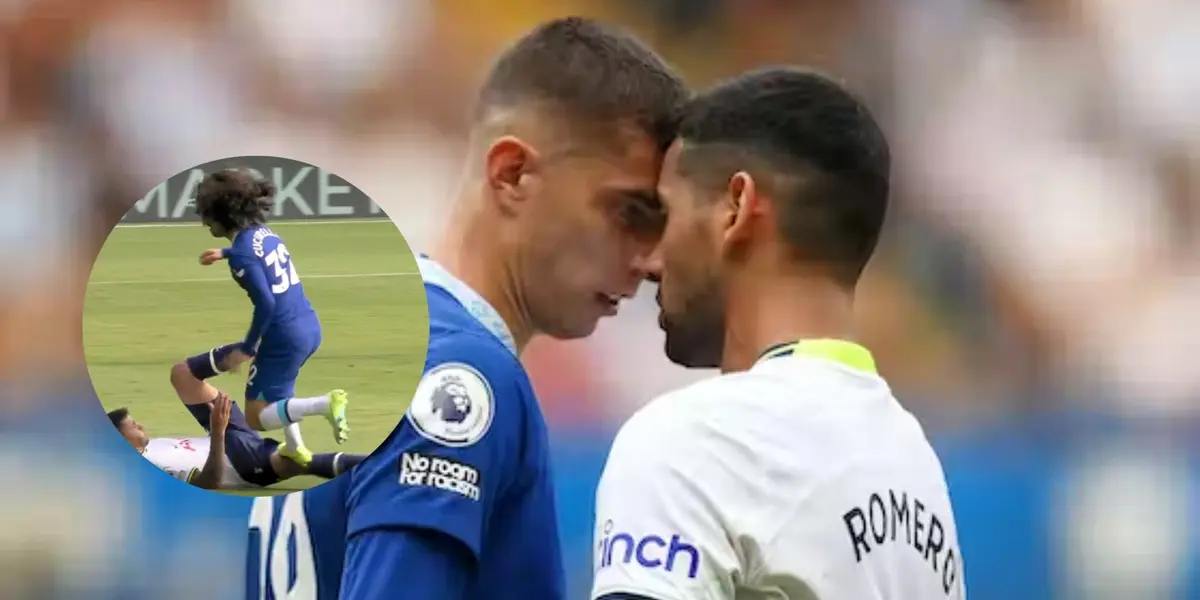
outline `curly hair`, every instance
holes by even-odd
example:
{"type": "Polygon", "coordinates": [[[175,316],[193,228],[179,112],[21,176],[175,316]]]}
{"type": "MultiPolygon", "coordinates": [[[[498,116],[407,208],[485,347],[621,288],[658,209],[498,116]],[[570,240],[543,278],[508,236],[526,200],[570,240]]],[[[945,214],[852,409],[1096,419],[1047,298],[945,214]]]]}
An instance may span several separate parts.
{"type": "Polygon", "coordinates": [[[251,226],[265,224],[269,211],[273,208],[276,189],[273,183],[257,176],[248,170],[236,169],[226,169],[209,174],[202,180],[197,189],[195,197],[195,211],[202,219],[218,223],[229,231],[244,229],[251,226]]]}

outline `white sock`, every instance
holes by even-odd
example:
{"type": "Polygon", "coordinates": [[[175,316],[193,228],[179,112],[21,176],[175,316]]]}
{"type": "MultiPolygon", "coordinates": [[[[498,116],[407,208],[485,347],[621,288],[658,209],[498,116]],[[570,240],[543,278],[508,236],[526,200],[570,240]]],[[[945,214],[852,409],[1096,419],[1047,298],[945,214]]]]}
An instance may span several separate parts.
{"type": "Polygon", "coordinates": [[[298,423],[292,423],[284,427],[285,447],[291,451],[304,446],[301,433],[300,427],[298,423]]]}
{"type": "Polygon", "coordinates": [[[268,431],[280,429],[294,422],[289,415],[288,405],[291,400],[283,400],[271,403],[263,407],[259,414],[259,421],[264,431],[268,431]]]}
{"type": "Polygon", "coordinates": [[[289,421],[298,421],[307,416],[320,416],[325,414],[329,406],[330,398],[327,394],[322,396],[307,398],[292,398],[287,401],[286,412],[289,421]]]}

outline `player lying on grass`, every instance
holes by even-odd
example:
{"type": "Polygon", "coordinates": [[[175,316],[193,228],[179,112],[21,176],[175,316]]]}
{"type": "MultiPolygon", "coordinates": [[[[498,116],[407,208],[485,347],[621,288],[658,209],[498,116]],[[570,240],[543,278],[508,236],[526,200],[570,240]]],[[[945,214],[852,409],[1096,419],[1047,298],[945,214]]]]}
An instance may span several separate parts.
{"type": "Polygon", "coordinates": [[[338,445],[345,442],[349,433],[347,414],[348,395],[340,389],[312,398],[294,398],[296,381],[303,366],[321,345],[322,333],[317,314],[306,296],[296,266],[283,240],[265,225],[275,194],[274,185],[245,170],[224,170],[209,174],[198,186],[195,199],[196,212],[214,237],[231,239],[229,248],[205,250],[199,261],[206,266],[227,259],[232,277],[253,302],[252,322],[243,341],[219,347],[187,359],[171,368],[171,382],[181,400],[187,405],[208,403],[215,396],[205,380],[224,372],[237,370],[242,364],[253,359],[246,385],[246,421],[256,431],[283,429],[285,442],[279,452],[303,466],[310,457],[303,450],[298,421],[307,416],[324,416],[331,425],[338,445]]]}
{"type": "Polygon", "coordinates": [[[424,372],[405,417],[384,444],[347,476],[300,494],[256,501],[251,512],[247,587],[253,597],[331,600],[563,600],[565,592],[545,420],[518,355],[535,334],[567,339],[591,335],[601,318],[615,314],[620,299],[634,294],[646,274],[643,266],[661,233],[662,219],[654,192],[663,151],[673,138],[672,116],[687,93],[685,85],[655,53],[625,32],[575,17],[542,24],[506,49],[493,66],[478,96],[461,188],[442,241],[431,257],[419,259],[429,310],[430,334],[424,372]],[[288,538],[304,549],[290,559],[288,538]]]}
{"type": "Polygon", "coordinates": [[[964,598],[963,569],[951,504],[940,463],[917,420],[901,406],[877,372],[870,351],[852,341],[854,289],[880,235],[888,203],[891,150],[869,111],[836,83],[814,73],[790,69],[772,69],[742,75],[698,96],[686,109],[677,140],[665,158],[658,189],[670,218],[649,268],[659,282],[660,325],[666,333],[665,350],[671,361],[690,368],[720,368],[722,375],[657,398],[629,419],[615,438],[597,493],[593,598],[605,600],[728,600],[757,598],[823,600],[935,600],[964,598]]]}
{"type": "Polygon", "coordinates": [[[307,465],[301,465],[281,454],[278,441],[263,437],[248,426],[245,416],[227,394],[221,393],[209,403],[187,405],[188,410],[207,432],[208,437],[150,438],[141,424],[136,421],[124,407],[107,413],[113,424],[128,442],[152,463],[174,477],[205,489],[242,489],[263,487],[300,475],[309,475],[332,479],[358,464],[366,456],[341,453],[326,453],[311,455],[307,465]]]}

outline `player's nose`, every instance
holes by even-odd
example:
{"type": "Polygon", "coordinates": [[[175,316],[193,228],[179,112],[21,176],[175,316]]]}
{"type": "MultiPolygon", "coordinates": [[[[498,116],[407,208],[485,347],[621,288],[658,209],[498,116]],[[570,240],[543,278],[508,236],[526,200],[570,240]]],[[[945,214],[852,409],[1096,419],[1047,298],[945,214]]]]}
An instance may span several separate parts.
{"type": "Polygon", "coordinates": [[[662,262],[661,245],[656,245],[649,253],[639,258],[636,265],[639,276],[639,281],[649,281],[653,283],[657,283],[661,280],[662,262]]]}

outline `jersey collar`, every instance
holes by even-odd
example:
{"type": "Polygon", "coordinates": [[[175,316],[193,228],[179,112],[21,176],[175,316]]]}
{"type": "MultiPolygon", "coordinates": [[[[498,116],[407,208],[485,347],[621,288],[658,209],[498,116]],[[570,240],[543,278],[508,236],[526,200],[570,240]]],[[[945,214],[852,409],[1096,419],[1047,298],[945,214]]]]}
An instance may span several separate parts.
{"type": "Polygon", "coordinates": [[[416,260],[424,282],[444,290],[452,296],[480,323],[509,349],[514,355],[518,354],[515,340],[508,326],[496,309],[479,294],[435,261],[424,255],[419,255],[416,260]]]}
{"type": "Polygon", "coordinates": [[[833,339],[806,339],[781,343],[772,346],[762,353],[755,364],[759,364],[777,358],[793,356],[816,358],[835,362],[852,369],[874,375],[878,374],[875,362],[871,352],[859,344],[845,340],[833,339]]]}

